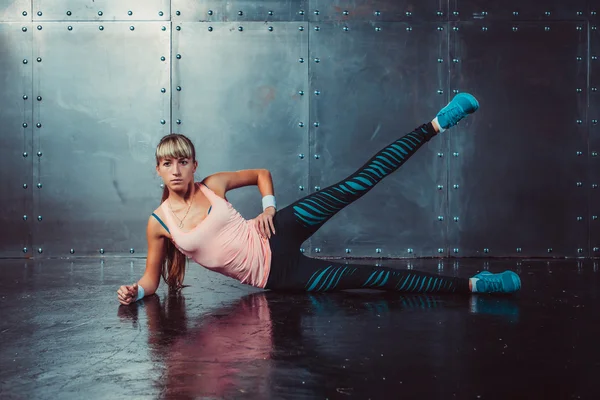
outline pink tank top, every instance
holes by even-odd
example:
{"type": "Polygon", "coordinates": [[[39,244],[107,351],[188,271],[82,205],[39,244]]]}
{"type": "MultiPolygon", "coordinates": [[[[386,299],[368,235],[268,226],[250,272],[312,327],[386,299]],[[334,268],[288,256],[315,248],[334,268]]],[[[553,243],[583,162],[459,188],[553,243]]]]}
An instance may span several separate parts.
{"type": "Polygon", "coordinates": [[[242,283],[261,288],[266,286],[270,269],[271,257],[271,251],[268,239],[262,238],[258,230],[254,219],[247,220],[240,215],[229,202],[218,196],[203,184],[199,184],[200,189],[209,200],[212,206],[211,211],[199,225],[189,232],[182,231],[174,220],[166,201],[161,204],[173,242],[180,251],[202,266],[224,275],[238,280],[242,283]]]}

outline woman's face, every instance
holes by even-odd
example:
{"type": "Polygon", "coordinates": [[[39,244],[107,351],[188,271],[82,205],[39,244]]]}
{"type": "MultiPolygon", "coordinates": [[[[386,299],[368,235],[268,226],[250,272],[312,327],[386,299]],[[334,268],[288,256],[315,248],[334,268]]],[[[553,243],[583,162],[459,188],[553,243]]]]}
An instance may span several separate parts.
{"type": "Polygon", "coordinates": [[[185,191],[194,180],[194,176],[197,166],[197,161],[193,161],[189,158],[181,158],[177,159],[173,158],[162,158],[156,170],[163,180],[164,184],[171,190],[176,191],[185,191]]]}

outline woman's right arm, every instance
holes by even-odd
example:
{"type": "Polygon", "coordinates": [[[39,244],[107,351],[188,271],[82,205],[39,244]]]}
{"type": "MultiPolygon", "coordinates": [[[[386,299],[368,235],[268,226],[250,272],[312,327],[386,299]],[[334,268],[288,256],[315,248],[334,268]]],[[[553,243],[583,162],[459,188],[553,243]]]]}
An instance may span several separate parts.
{"type": "Polygon", "coordinates": [[[117,292],[120,303],[126,305],[130,304],[136,301],[140,285],[143,288],[145,297],[156,292],[160,282],[161,266],[164,262],[165,254],[165,240],[168,240],[161,234],[159,223],[151,216],[148,221],[147,229],[146,233],[148,246],[148,250],[146,262],[146,268],[144,273],[140,280],[135,284],[130,286],[126,285],[121,287],[117,292]]]}

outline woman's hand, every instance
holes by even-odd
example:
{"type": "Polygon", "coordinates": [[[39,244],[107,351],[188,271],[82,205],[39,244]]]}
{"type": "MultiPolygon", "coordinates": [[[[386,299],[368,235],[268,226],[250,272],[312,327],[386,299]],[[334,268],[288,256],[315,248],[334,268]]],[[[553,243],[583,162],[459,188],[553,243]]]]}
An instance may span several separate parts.
{"type": "Polygon", "coordinates": [[[135,284],[131,285],[125,285],[121,286],[117,292],[119,302],[124,305],[128,305],[135,301],[137,297],[138,293],[138,286],[136,282],[135,284]]]}
{"type": "Polygon", "coordinates": [[[273,222],[273,218],[276,212],[275,207],[268,207],[265,211],[256,218],[257,225],[259,232],[262,236],[267,238],[271,238],[271,233],[275,235],[275,230],[273,222]]]}

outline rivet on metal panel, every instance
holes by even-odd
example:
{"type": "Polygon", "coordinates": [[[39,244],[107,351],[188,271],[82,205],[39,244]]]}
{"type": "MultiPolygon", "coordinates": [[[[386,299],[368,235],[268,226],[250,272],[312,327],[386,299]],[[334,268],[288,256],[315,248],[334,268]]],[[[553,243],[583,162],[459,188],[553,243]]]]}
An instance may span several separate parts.
{"type": "Polygon", "coordinates": [[[99,30],[102,31],[104,30],[104,27],[103,26],[99,26],[99,30]]]}
{"type": "MultiPolygon", "coordinates": [[[[181,26],[177,26],[176,29],[177,31],[181,31],[181,26]]],[[[166,30],[165,26],[164,28],[163,26],[163,30],[166,30]]]]}
{"type": "Polygon", "coordinates": [[[454,157],[458,157],[459,155],[459,153],[458,152],[454,152],[453,155],[454,157]]]}
{"type": "Polygon", "coordinates": [[[315,10],[314,13],[315,15],[319,15],[320,13],[320,11],[319,10],[315,10]]]}
{"type": "Polygon", "coordinates": [[[438,58],[437,62],[438,60],[438,63],[443,63],[443,58],[438,58]]]}
{"type": "Polygon", "coordinates": [[[582,91],[582,89],[581,88],[577,88],[576,91],[576,92],[581,93],[582,91]]]}
{"type": "Polygon", "coordinates": [[[595,157],[599,154],[597,152],[592,152],[592,157],[595,157]]]}
{"type": "Polygon", "coordinates": [[[43,16],[42,11],[38,11],[37,14],[38,16],[42,16],[42,14],[43,16]]]}
{"type": "Polygon", "coordinates": [[[25,27],[23,27],[22,30],[23,32],[27,32],[27,28],[25,27]]]}
{"type": "Polygon", "coordinates": [[[133,14],[133,13],[130,9],[128,12],[129,17],[130,16],[134,15],[133,14]]]}
{"type": "Polygon", "coordinates": [[[25,94],[23,97],[24,100],[27,100],[28,98],[27,94],[26,96],[25,94]]]}
{"type": "Polygon", "coordinates": [[[37,128],[41,128],[42,126],[42,124],[41,123],[37,123],[36,126],[37,128]]]}
{"type": "Polygon", "coordinates": [[[300,252],[303,253],[305,253],[305,249],[304,248],[300,248],[300,252]]]}
{"type": "Polygon", "coordinates": [[[39,254],[43,253],[43,252],[42,248],[38,248],[38,252],[39,254]]]}
{"type": "Polygon", "coordinates": [[[453,28],[454,31],[459,31],[459,27],[455,26],[453,28]]]}
{"type": "Polygon", "coordinates": [[[41,215],[37,217],[38,221],[42,221],[42,216],[41,215]]]}
{"type": "Polygon", "coordinates": [[[379,11],[374,11],[374,15],[376,16],[380,16],[381,14],[381,12],[379,11]]]}
{"type": "Polygon", "coordinates": [[[582,187],[582,182],[577,182],[576,185],[578,187],[582,187]]]}
{"type": "Polygon", "coordinates": [[[269,26],[268,29],[268,31],[273,31],[273,27],[271,26],[269,26]]]}
{"type": "Polygon", "coordinates": [[[546,11],[544,14],[546,15],[544,16],[550,16],[551,14],[551,12],[550,11],[546,11]]]}
{"type": "Polygon", "coordinates": [[[445,155],[444,154],[440,152],[436,154],[438,155],[437,156],[440,158],[441,158],[445,155]]]}
{"type": "Polygon", "coordinates": [[[516,250],[519,254],[520,252],[521,254],[522,250],[521,248],[517,248],[516,250]]]}
{"type": "Polygon", "coordinates": [[[181,120],[179,119],[177,119],[176,122],[176,124],[180,125],[181,124],[181,120]]]}
{"type": "Polygon", "coordinates": [[[584,122],[583,121],[579,119],[575,122],[578,122],[576,123],[580,125],[584,122]]]}
{"type": "Polygon", "coordinates": [[[453,61],[455,63],[459,63],[459,59],[458,58],[454,58],[453,61]]]}
{"type": "Polygon", "coordinates": [[[458,248],[454,248],[453,251],[455,253],[459,253],[459,249],[458,248]]]}
{"type": "Polygon", "coordinates": [[[158,14],[159,16],[163,16],[164,15],[163,11],[159,11],[158,14]]]}
{"type": "Polygon", "coordinates": [[[581,156],[583,153],[580,151],[578,151],[576,152],[577,156],[581,156]]]}
{"type": "Polygon", "coordinates": [[[38,182],[37,187],[41,189],[43,186],[40,182],[39,184],[38,182]]]}
{"type": "Polygon", "coordinates": [[[304,26],[301,26],[297,29],[299,29],[299,31],[304,31],[304,26]]]}
{"type": "Polygon", "coordinates": [[[319,248],[315,248],[315,252],[318,253],[322,252],[321,251],[321,249],[319,248]]]}
{"type": "Polygon", "coordinates": [[[575,219],[577,219],[577,221],[582,221],[583,219],[583,217],[579,216],[575,219]]]}
{"type": "Polygon", "coordinates": [[[437,17],[438,15],[440,17],[444,15],[445,14],[441,11],[437,11],[436,15],[437,13],[437,17]]]}
{"type": "Polygon", "coordinates": [[[162,55],[160,59],[162,60],[160,61],[164,61],[167,59],[163,56],[162,55]]]}
{"type": "Polygon", "coordinates": [[[315,186],[314,189],[315,191],[319,191],[320,190],[320,186],[315,186]]]}
{"type": "Polygon", "coordinates": [[[583,14],[583,12],[582,11],[578,11],[577,14],[578,16],[582,16],[583,14]]]}
{"type": "Polygon", "coordinates": [[[351,253],[351,249],[347,248],[346,250],[345,248],[345,252],[348,254],[351,253]]]}
{"type": "Polygon", "coordinates": [[[134,26],[130,26],[130,30],[133,31],[135,29],[134,26]]]}
{"type": "Polygon", "coordinates": [[[457,222],[459,221],[459,217],[454,217],[454,221],[457,222]]]}
{"type": "Polygon", "coordinates": [[[343,11],[343,15],[347,15],[345,16],[349,15],[349,11],[345,10],[343,11]]]}
{"type": "Polygon", "coordinates": [[[412,31],[413,28],[411,27],[407,27],[406,30],[408,31],[412,31]]]}
{"type": "Polygon", "coordinates": [[[515,16],[518,16],[520,14],[518,13],[520,12],[517,11],[513,12],[514,17],[515,16]]]}
{"type": "Polygon", "coordinates": [[[24,215],[23,218],[24,221],[27,221],[28,218],[27,215],[24,215]]]}
{"type": "Polygon", "coordinates": [[[438,220],[441,221],[445,220],[444,219],[444,217],[442,216],[438,216],[438,220]]]}
{"type": "Polygon", "coordinates": [[[581,26],[577,26],[576,28],[578,31],[582,31],[582,27],[581,26]]]}
{"type": "Polygon", "coordinates": [[[410,255],[411,254],[415,251],[411,248],[408,248],[407,251],[410,255]]]}
{"type": "Polygon", "coordinates": [[[591,57],[593,61],[595,61],[599,58],[597,56],[593,56],[591,57]]]}
{"type": "Polygon", "coordinates": [[[301,63],[304,63],[304,59],[303,58],[299,58],[299,60],[297,60],[301,63]]]}
{"type": "Polygon", "coordinates": [[[593,250],[595,252],[599,252],[600,250],[600,248],[598,247],[594,247],[593,250]]]}
{"type": "Polygon", "coordinates": [[[304,186],[299,186],[299,190],[302,191],[304,190],[304,186]]]}
{"type": "Polygon", "coordinates": [[[382,249],[380,248],[376,248],[376,253],[381,253],[382,251],[382,249]]]}
{"type": "Polygon", "coordinates": [[[164,119],[161,119],[160,123],[164,125],[166,122],[164,119]]]}
{"type": "Polygon", "coordinates": [[[27,16],[28,15],[27,11],[23,11],[22,14],[23,16],[27,16]]]}
{"type": "Polygon", "coordinates": [[[67,11],[66,14],[67,16],[71,16],[72,14],[72,12],[71,11],[67,11]]]}
{"type": "Polygon", "coordinates": [[[272,16],[274,13],[273,11],[268,11],[268,15],[272,16]]]}
{"type": "Polygon", "coordinates": [[[313,123],[314,127],[319,127],[320,125],[320,123],[319,122],[315,122],[313,123]]]}
{"type": "Polygon", "coordinates": [[[177,86],[176,89],[177,91],[181,91],[183,89],[179,86],[177,86]]]}
{"type": "Polygon", "coordinates": [[[211,15],[212,16],[214,12],[212,11],[214,10],[208,10],[208,15],[211,15]]]}
{"type": "Polygon", "coordinates": [[[238,15],[241,16],[243,15],[243,11],[238,11],[238,15]]]}
{"type": "Polygon", "coordinates": [[[443,189],[443,185],[438,185],[437,188],[438,190],[442,190],[443,189]]]}
{"type": "Polygon", "coordinates": [[[484,248],[484,253],[489,253],[489,249],[488,248],[484,248]]]}
{"type": "Polygon", "coordinates": [[[320,27],[319,26],[315,26],[314,29],[316,31],[320,31],[320,27]]]}
{"type": "Polygon", "coordinates": [[[458,89],[454,89],[453,92],[454,94],[458,94],[459,92],[459,90],[458,89]]]}
{"type": "Polygon", "coordinates": [[[24,152],[23,155],[24,158],[28,157],[28,153],[26,152],[24,152]]]}
{"type": "Polygon", "coordinates": [[[161,92],[164,93],[166,93],[166,88],[161,88],[161,92]]]}
{"type": "Polygon", "coordinates": [[[550,253],[552,252],[552,248],[548,248],[547,252],[550,253]]]}
{"type": "Polygon", "coordinates": [[[130,250],[131,255],[132,254],[136,251],[132,248],[130,250]]]}
{"type": "Polygon", "coordinates": [[[348,26],[344,26],[343,29],[345,31],[349,31],[349,27],[348,26]]]}
{"type": "Polygon", "coordinates": [[[25,58],[23,61],[23,64],[27,64],[28,62],[27,58],[26,60],[25,58]]]}
{"type": "Polygon", "coordinates": [[[238,31],[241,31],[239,32],[243,31],[243,27],[241,26],[239,26],[238,29],[238,31]]]}
{"type": "Polygon", "coordinates": [[[408,17],[412,16],[412,12],[408,11],[406,13],[407,18],[408,17]]]}
{"type": "Polygon", "coordinates": [[[437,28],[438,31],[442,31],[445,29],[443,27],[439,26],[437,28]]]}
{"type": "Polygon", "coordinates": [[[26,189],[27,189],[28,185],[27,184],[23,184],[23,188],[26,189]]]}
{"type": "Polygon", "coordinates": [[[444,93],[443,90],[440,89],[436,92],[441,95],[444,93]]]}
{"type": "Polygon", "coordinates": [[[315,159],[320,159],[320,155],[316,154],[314,156],[315,159]]]}
{"type": "Polygon", "coordinates": [[[483,32],[488,31],[488,28],[486,27],[482,27],[482,31],[485,31],[483,32]]]}
{"type": "Polygon", "coordinates": [[[41,56],[40,58],[39,56],[36,60],[38,61],[36,62],[41,62],[42,60],[41,56]]]}
{"type": "Polygon", "coordinates": [[[305,155],[301,153],[302,154],[300,154],[297,156],[301,159],[304,159],[305,155]]]}
{"type": "Polygon", "coordinates": [[[595,11],[591,11],[591,15],[594,16],[598,13],[595,11]]]}
{"type": "Polygon", "coordinates": [[[42,156],[42,152],[40,151],[38,151],[37,154],[38,157],[41,157],[42,156]]]}
{"type": "Polygon", "coordinates": [[[178,9],[176,12],[177,17],[178,16],[182,15],[181,14],[181,13],[178,9]]]}
{"type": "Polygon", "coordinates": [[[597,189],[598,188],[598,184],[592,184],[592,188],[595,189],[597,189]]]}
{"type": "Polygon", "coordinates": [[[545,28],[544,26],[544,30],[547,31],[545,32],[550,31],[550,27],[546,26],[545,28]]]}
{"type": "Polygon", "coordinates": [[[597,220],[598,218],[598,216],[594,215],[593,217],[592,215],[592,220],[597,220]]]}
{"type": "Polygon", "coordinates": [[[438,253],[443,253],[444,249],[442,248],[438,248],[438,253]]]}
{"type": "Polygon", "coordinates": [[[299,15],[305,15],[305,11],[304,10],[300,10],[299,13],[299,15]]]}
{"type": "Polygon", "coordinates": [[[578,248],[578,253],[583,253],[583,249],[582,248],[578,248]]]}
{"type": "Polygon", "coordinates": [[[73,254],[74,254],[75,250],[74,249],[70,249],[70,253],[73,254]]]}
{"type": "Polygon", "coordinates": [[[68,30],[71,31],[73,30],[73,27],[72,26],[68,26],[68,30]]]}
{"type": "Polygon", "coordinates": [[[104,254],[105,250],[104,252],[104,249],[100,249],[99,252],[102,254],[104,254]]]}
{"type": "Polygon", "coordinates": [[[42,30],[42,26],[40,25],[38,25],[37,28],[38,30],[42,30]]]}
{"type": "Polygon", "coordinates": [[[28,124],[27,123],[23,123],[22,127],[23,125],[23,128],[27,128],[28,126],[28,124]]]}
{"type": "Polygon", "coordinates": [[[42,100],[42,97],[41,96],[37,96],[37,100],[40,101],[42,100]]]}
{"type": "Polygon", "coordinates": [[[177,59],[181,59],[181,55],[179,54],[177,54],[176,57],[177,59]]]}
{"type": "Polygon", "coordinates": [[[304,95],[304,91],[300,90],[299,92],[298,90],[298,94],[302,96],[304,95]]]}
{"type": "Polygon", "coordinates": [[[302,128],[303,126],[304,128],[304,123],[303,122],[299,122],[298,126],[302,128]]]}
{"type": "Polygon", "coordinates": [[[315,90],[314,93],[316,95],[320,95],[320,91],[319,90],[315,90]]]}
{"type": "Polygon", "coordinates": [[[453,189],[459,189],[459,185],[457,184],[456,183],[453,187],[455,188],[453,189]]]}
{"type": "Polygon", "coordinates": [[[596,87],[592,87],[594,88],[591,88],[592,92],[597,92],[597,88],[596,87]]]}

